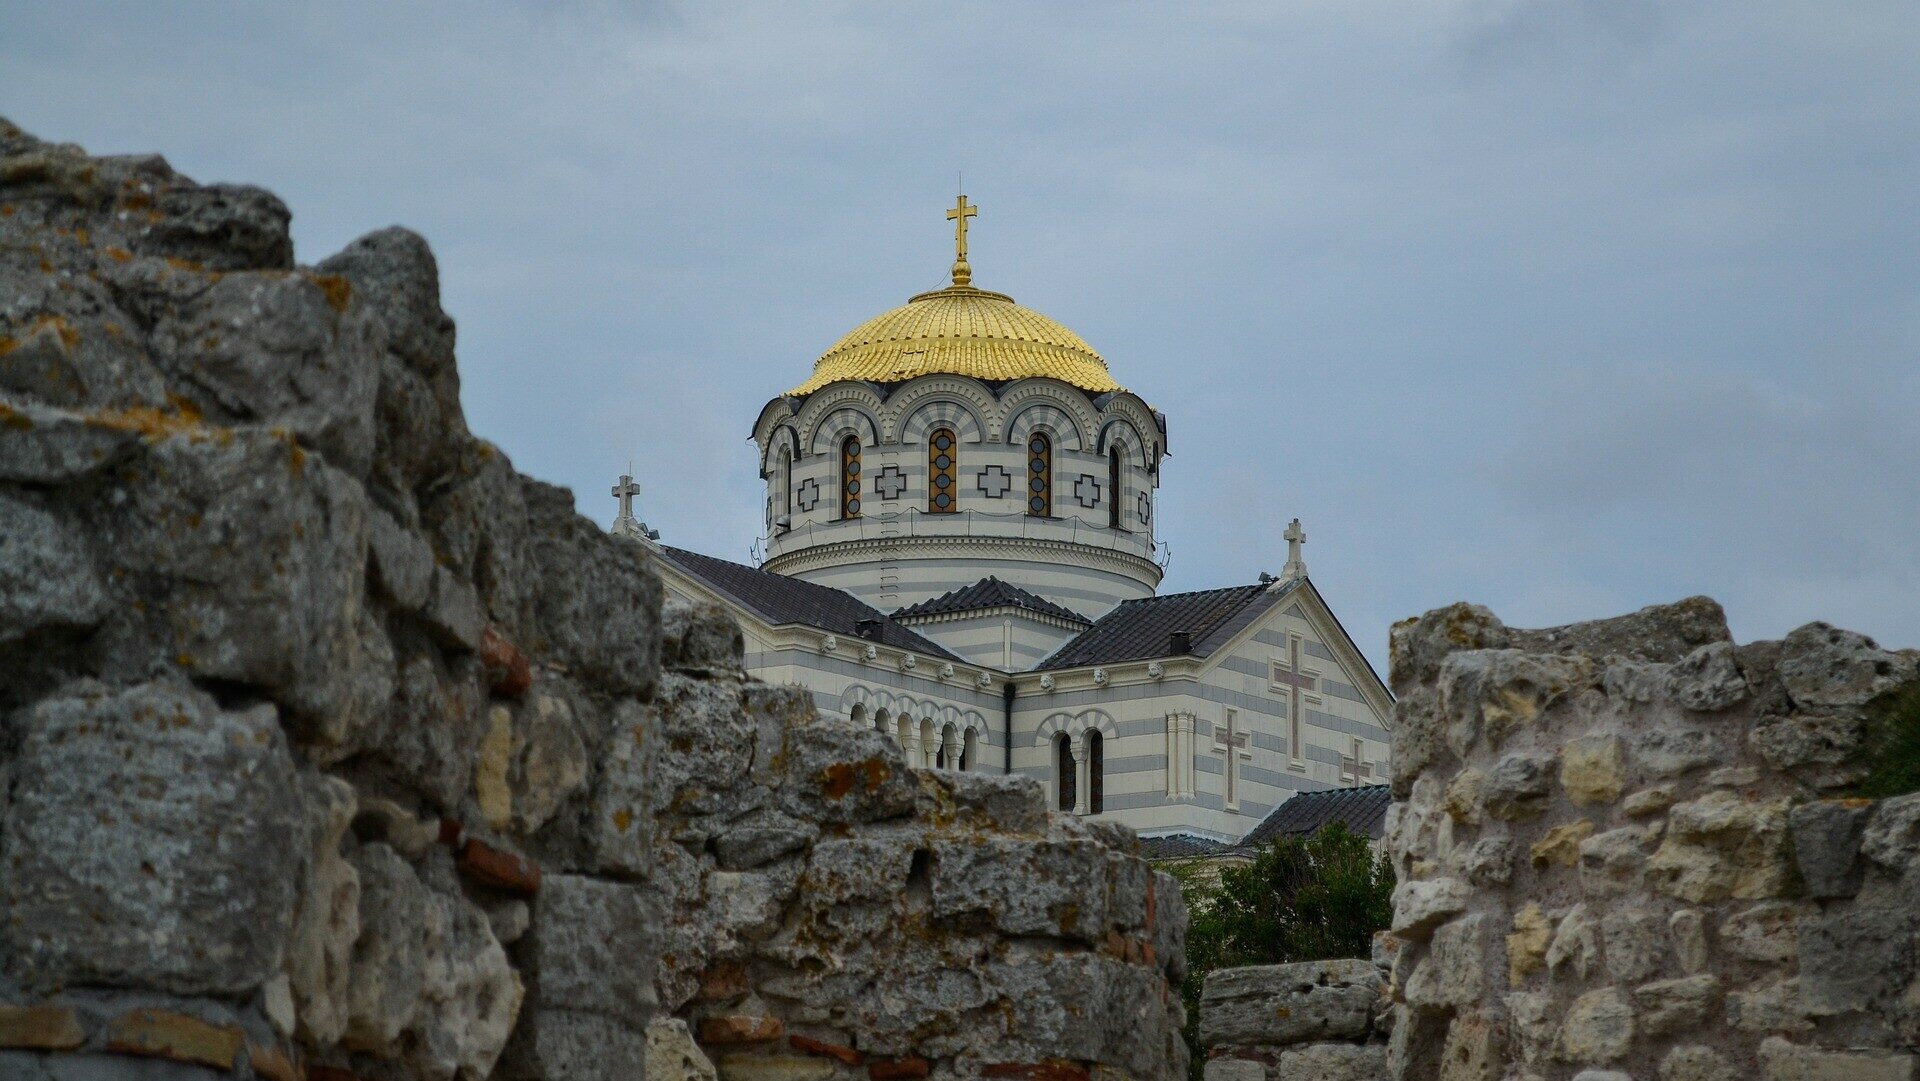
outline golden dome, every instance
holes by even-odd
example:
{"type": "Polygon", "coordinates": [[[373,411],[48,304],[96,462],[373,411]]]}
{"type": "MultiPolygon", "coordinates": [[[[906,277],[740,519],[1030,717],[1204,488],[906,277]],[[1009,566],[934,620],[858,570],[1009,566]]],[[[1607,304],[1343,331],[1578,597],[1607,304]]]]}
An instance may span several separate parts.
{"type": "Polygon", "coordinates": [[[786,393],[793,396],[808,395],[832,383],[845,380],[896,383],[935,373],[956,374],[988,381],[1007,381],[1030,377],[1054,378],[1094,394],[1121,391],[1100,355],[1079,336],[1051,318],[1017,304],[1006,295],[959,284],[913,297],[907,304],[874,317],[848,333],[820,357],[809,380],[786,393]]]}

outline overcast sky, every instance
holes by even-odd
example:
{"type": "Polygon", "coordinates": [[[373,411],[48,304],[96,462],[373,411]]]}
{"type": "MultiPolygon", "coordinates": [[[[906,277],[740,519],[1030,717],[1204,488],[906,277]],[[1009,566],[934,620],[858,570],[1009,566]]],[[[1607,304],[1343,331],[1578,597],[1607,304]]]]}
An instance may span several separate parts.
{"type": "Polygon", "coordinates": [[[291,205],[300,260],[314,263],[363,232],[399,222],[428,236],[439,256],[471,423],[529,473],[572,486],[583,513],[611,520],[610,485],[631,457],[644,486],[641,515],[673,544],[744,560],[762,522],[749,425],[844,330],[944,280],[956,174],[981,210],[970,237],[976,281],[1067,323],[1170,422],[1158,528],[1173,550],[1166,591],[1244,583],[1284,562],[1283,523],[1304,518],[1313,577],[1376,664],[1391,621],[1461,598],[1486,604],[1516,626],[1568,622],[1703,592],[1723,601],[1743,641],[1823,618],[1898,645],[1920,645],[1920,213],[1920,6],[1909,0],[1788,3],[1523,0],[1205,4],[596,3],[50,4],[0,0],[0,112],[37,134],[104,152],[159,151],[196,180],[258,182],[291,205]]]}

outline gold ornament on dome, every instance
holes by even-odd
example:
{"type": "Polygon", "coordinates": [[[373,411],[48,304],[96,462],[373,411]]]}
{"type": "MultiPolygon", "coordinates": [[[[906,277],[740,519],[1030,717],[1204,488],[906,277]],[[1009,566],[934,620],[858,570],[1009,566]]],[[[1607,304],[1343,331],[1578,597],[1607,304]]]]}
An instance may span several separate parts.
{"type": "Polygon", "coordinates": [[[914,296],[907,304],[870,319],[843,337],[820,357],[809,380],[786,393],[800,397],[842,380],[898,384],[927,374],[954,374],[997,383],[1035,377],[1056,379],[1094,394],[1125,390],[1112,379],[1104,359],[1079,336],[1051,318],[1016,303],[1008,295],[974,288],[967,258],[967,221],[979,212],[962,193],[945,217],[955,223],[956,254],[950,287],[914,296]]]}

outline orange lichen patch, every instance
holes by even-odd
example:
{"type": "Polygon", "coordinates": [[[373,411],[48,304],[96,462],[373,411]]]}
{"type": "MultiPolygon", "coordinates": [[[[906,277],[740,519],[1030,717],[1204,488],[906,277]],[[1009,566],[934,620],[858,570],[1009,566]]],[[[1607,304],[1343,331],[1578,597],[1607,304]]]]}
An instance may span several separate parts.
{"type": "Polygon", "coordinates": [[[165,261],[169,267],[178,270],[198,272],[205,271],[202,263],[175,256],[168,256],[165,261]]]}
{"type": "Polygon", "coordinates": [[[0,403],[0,427],[18,430],[31,430],[34,426],[30,418],[21,412],[4,403],[0,403]]]}
{"type": "Polygon", "coordinates": [[[149,194],[137,191],[126,196],[122,201],[122,206],[129,210],[142,210],[153,206],[153,200],[149,194]]]}
{"type": "Polygon", "coordinates": [[[627,832],[631,826],[633,818],[631,811],[622,809],[615,812],[612,816],[613,823],[617,831],[623,834],[627,832]]]}
{"type": "Polygon", "coordinates": [[[289,470],[293,475],[298,476],[303,473],[306,459],[306,452],[298,443],[296,438],[288,429],[277,426],[269,430],[272,435],[287,445],[289,449],[289,470]]]}
{"type": "Polygon", "coordinates": [[[829,799],[838,800],[850,793],[857,782],[864,783],[865,792],[872,793],[890,776],[890,768],[878,758],[871,758],[858,763],[835,763],[822,771],[822,787],[829,799]]]}
{"type": "MultiPolygon", "coordinates": [[[[58,338],[64,350],[71,352],[79,344],[80,334],[65,317],[55,314],[44,314],[35,318],[28,326],[24,336],[29,338],[45,331],[52,331],[58,338]]],[[[4,356],[18,348],[21,343],[12,337],[0,336],[0,356],[4,356]]]]}
{"type": "Polygon", "coordinates": [[[0,356],[6,356],[18,348],[18,343],[16,339],[8,336],[0,335],[0,356]]]}
{"type": "Polygon", "coordinates": [[[110,246],[105,249],[107,255],[115,261],[121,263],[129,262],[133,257],[131,252],[124,248],[119,246],[110,246]]]}
{"type": "Polygon", "coordinates": [[[351,283],[344,277],[339,275],[315,275],[312,280],[323,292],[330,307],[338,314],[346,310],[352,295],[351,283]]]}
{"type": "Polygon", "coordinates": [[[224,441],[232,439],[231,430],[204,425],[200,411],[192,402],[172,396],[170,411],[148,406],[101,410],[87,416],[84,421],[94,426],[139,434],[150,443],[157,443],[169,438],[184,435],[196,440],[214,438],[224,441]]]}
{"type": "Polygon", "coordinates": [[[17,211],[17,207],[12,204],[0,205],[0,218],[13,216],[17,211]]]}

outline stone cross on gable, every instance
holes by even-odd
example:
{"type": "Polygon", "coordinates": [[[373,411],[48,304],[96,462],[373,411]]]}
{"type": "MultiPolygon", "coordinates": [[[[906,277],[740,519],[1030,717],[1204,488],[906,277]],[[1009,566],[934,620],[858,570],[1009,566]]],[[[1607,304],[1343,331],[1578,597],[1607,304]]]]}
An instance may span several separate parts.
{"type": "Polygon", "coordinates": [[[1252,759],[1248,734],[1236,730],[1236,714],[1229,710],[1224,722],[1214,724],[1215,752],[1223,757],[1223,804],[1230,807],[1237,803],[1237,783],[1240,761],[1252,759]]]}
{"type": "Polygon", "coordinates": [[[640,494],[641,488],[633,479],[631,475],[624,474],[619,477],[619,483],[612,488],[611,493],[619,502],[619,514],[611,529],[614,534],[644,539],[646,531],[633,514],[633,500],[640,494]]]}
{"type": "Polygon", "coordinates": [[[1302,549],[1306,537],[1299,518],[1295,517],[1282,535],[1289,545],[1288,559],[1281,576],[1281,580],[1288,581],[1306,576],[1306,569],[1303,558],[1302,549]]]}

